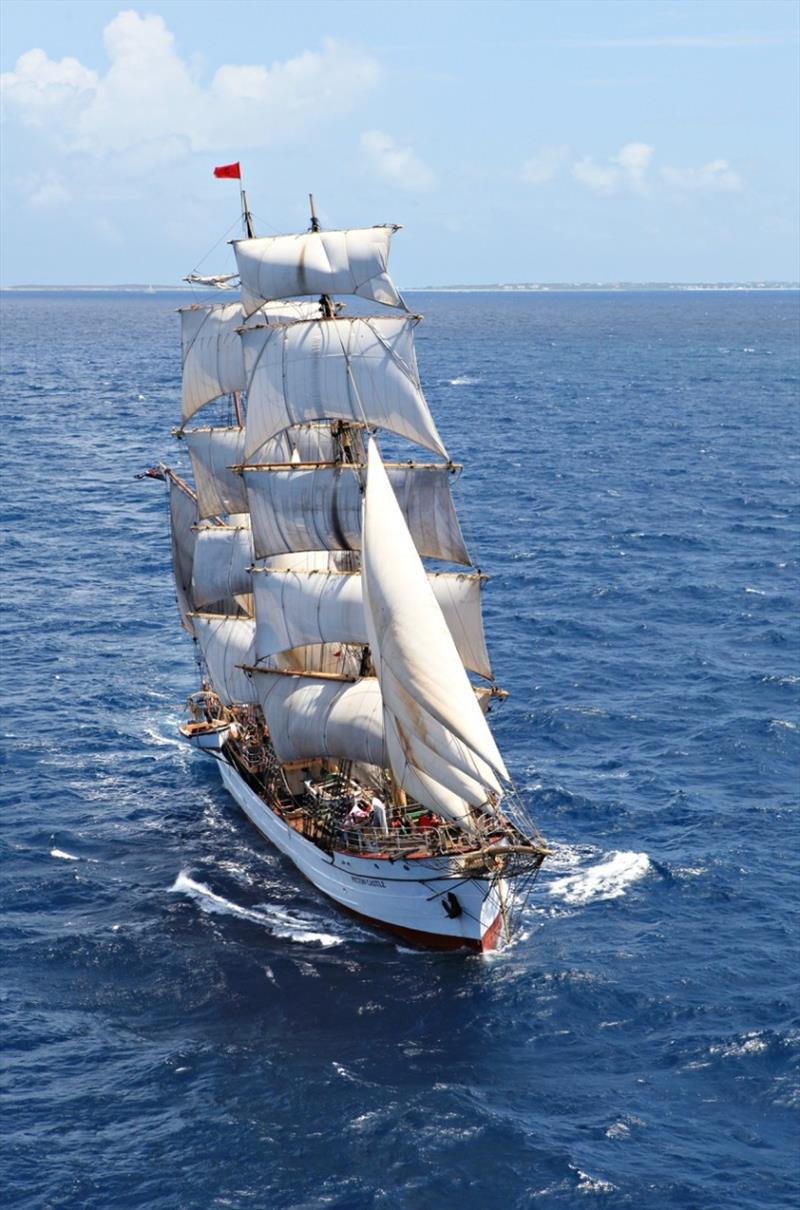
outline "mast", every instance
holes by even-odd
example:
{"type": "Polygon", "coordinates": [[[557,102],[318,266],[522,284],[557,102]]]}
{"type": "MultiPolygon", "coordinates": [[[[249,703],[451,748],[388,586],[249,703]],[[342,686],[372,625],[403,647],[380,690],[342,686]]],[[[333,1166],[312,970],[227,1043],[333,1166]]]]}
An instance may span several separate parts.
{"type": "Polygon", "coordinates": [[[245,237],[249,239],[255,238],[255,234],[251,212],[249,211],[245,189],[240,178],[240,192],[242,209],[243,225],[245,237]]]}
{"type": "MultiPolygon", "coordinates": [[[[335,315],[335,307],[329,294],[323,294],[320,299],[323,317],[327,319],[332,319],[335,315]]],[[[319,220],[316,212],[313,194],[309,193],[310,219],[310,229],[312,233],[317,233],[321,230],[319,220]]]]}

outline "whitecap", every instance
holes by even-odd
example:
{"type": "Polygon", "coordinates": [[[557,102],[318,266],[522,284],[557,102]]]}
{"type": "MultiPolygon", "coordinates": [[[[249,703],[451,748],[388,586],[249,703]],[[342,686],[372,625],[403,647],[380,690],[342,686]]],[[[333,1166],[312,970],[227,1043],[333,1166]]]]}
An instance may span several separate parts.
{"type": "Polygon", "coordinates": [[[744,1057],[748,1055],[759,1053],[767,1049],[767,1043],[758,1031],[753,1031],[746,1034],[741,1038],[726,1045],[717,1045],[709,1048],[709,1054],[723,1058],[736,1057],[744,1057]]]}
{"type": "Polygon", "coordinates": [[[611,1182],[600,1177],[593,1177],[578,1168],[574,1168],[578,1177],[577,1192],[582,1193],[609,1193],[615,1191],[617,1187],[611,1182]]]}
{"type": "Polygon", "coordinates": [[[646,853],[626,852],[612,852],[605,861],[573,874],[555,880],[549,887],[550,894],[562,898],[566,903],[579,904],[616,898],[624,895],[628,886],[643,877],[650,869],[651,863],[646,853]]]}
{"type": "Polygon", "coordinates": [[[289,913],[284,909],[268,905],[260,905],[256,908],[245,908],[216,894],[205,884],[196,882],[181,870],[169,892],[183,894],[195,900],[204,912],[231,915],[265,926],[274,936],[287,938],[300,943],[314,943],[326,947],[342,944],[343,937],[314,929],[314,920],[289,913]]]}
{"type": "Polygon", "coordinates": [[[462,375],[450,380],[449,381],[449,385],[453,386],[470,385],[475,385],[479,382],[479,378],[469,375],[462,375]]]}
{"type": "Polygon", "coordinates": [[[55,848],[50,850],[50,857],[71,861],[79,861],[80,859],[78,856],[72,855],[64,851],[55,848]]]}

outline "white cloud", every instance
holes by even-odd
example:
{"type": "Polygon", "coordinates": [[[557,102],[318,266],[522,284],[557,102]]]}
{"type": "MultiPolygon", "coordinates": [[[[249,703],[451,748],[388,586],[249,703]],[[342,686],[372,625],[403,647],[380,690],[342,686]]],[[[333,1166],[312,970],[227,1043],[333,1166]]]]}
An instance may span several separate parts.
{"type": "Polygon", "coordinates": [[[535,154],[523,164],[521,172],[522,179],[530,184],[537,185],[547,183],[555,178],[569,153],[568,147],[561,145],[546,145],[538,148],[535,154]]]}
{"type": "Polygon", "coordinates": [[[602,164],[598,164],[588,155],[572,164],[572,175],[579,183],[596,192],[608,195],[621,191],[645,192],[647,188],[646,176],[654,151],[653,147],[647,144],[638,142],[631,142],[623,145],[617,154],[602,164]]]}
{"type": "Polygon", "coordinates": [[[360,141],[362,149],[366,152],[372,168],[383,178],[400,187],[412,191],[426,191],[436,187],[436,176],[429,167],[417,157],[410,147],[398,145],[392,136],[380,131],[373,130],[362,133],[360,141]]]}
{"type": "Polygon", "coordinates": [[[624,145],[614,159],[631,187],[640,192],[645,188],[645,177],[653,155],[653,147],[644,143],[629,143],[624,145]]]}
{"type": "Polygon", "coordinates": [[[18,191],[26,197],[29,204],[37,209],[47,209],[71,202],[71,195],[60,176],[53,171],[40,174],[34,174],[17,180],[15,184],[18,191]]]}
{"type": "Polygon", "coordinates": [[[75,58],[66,57],[57,62],[49,59],[42,49],[32,49],[19,56],[14,71],[0,75],[0,86],[5,104],[11,112],[16,109],[25,125],[40,126],[54,118],[78,112],[81,106],[89,103],[97,88],[98,78],[95,72],[86,68],[75,58]]]}
{"type": "Polygon", "coordinates": [[[599,194],[607,195],[632,192],[641,195],[651,193],[656,184],[667,186],[674,192],[737,192],[743,189],[743,180],[726,159],[716,158],[697,168],[680,168],[664,165],[654,174],[650,172],[655,149],[647,143],[631,142],[623,145],[617,153],[606,161],[598,162],[588,155],[576,160],[571,167],[572,176],[578,183],[599,194]]]}
{"type": "Polygon", "coordinates": [[[698,168],[681,169],[665,166],[660,171],[661,177],[666,184],[679,191],[709,191],[740,192],[743,187],[742,177],[730,166],[728,161],[722,158],[713,160],[698,168]]]}
{"type": "Polygon", "coordinates": [[[22,54],[13,70],[0,78],[7,109],[24,123],[42,127],[67,150],[97,157],[132,156],[140,169],[198,151],[266,146],[298,135],[311,124],[348,112],[362,95],[377,84],[380,67],[372,57],[339,41],[325,40],[320,51],[307,51],[292,59],[270,65],[220,65],[207,87],[198,82],[188,63],[176,54],[173,38],[162,17],[129,11],[119,13],[105,28],[103,37],[110,67],[100,76],[70,57],[55,63],[40,48],[22,54]]]}

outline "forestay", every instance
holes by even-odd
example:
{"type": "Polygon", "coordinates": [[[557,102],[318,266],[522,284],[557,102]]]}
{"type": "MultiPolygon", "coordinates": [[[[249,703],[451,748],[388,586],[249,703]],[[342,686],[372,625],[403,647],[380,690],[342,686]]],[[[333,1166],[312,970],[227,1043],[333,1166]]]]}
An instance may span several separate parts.
{"type": "MultiPolygon", "coordinates": [[[[253,580],[257,619],[256,646],[258,658],[307,644],[330,642],[367,644],[368,636],[364,613],[361,576],[358,572],[345,573],[322,571],[256,569],[253,580]]],[[[480,606],[480,576],[466,573],[428,573],[428,578],[464,665],[490,680],[492,675],[484,639],[480,606]]]]}
{"type": "Polygon", "coordinates": [[[383,767],[387,764],[383,733],[381,693],[373,677],[351,682],[290,675],[268,671],[254,670],[253,676],[270,733],[270,738],[279,760],[286,762],[324,757],[362,762],[383,767]]]}
{"type": "MultiPolygon", "coordinates": [[[[244,468],[254,539],[256,557],[306,550],[359,550],[361,545],[361,467],[339,464],[310,468],[299,467],[290,469],[244,468]]],[[[450,494],[449,477],[454,467],[438,464],[389,464],[387,472],[409,530],[420,554],[432,558],[468,565],[470,561],[450,494]]]]}
{"type": "Polygon", "coordinates": [[[195,634],[190,614],[195,607],[192,592],[192,572],[196,541],[197,504],[195,500],[178,486],[170,477],[168,483],[171,535],[172,560],[177,602],[182,624],[189,633],[195,634]]]}
{"type": "Polygon", "coordinates": [[[252,580],[249,569],[254,559],[252,536],[247,515],[243,514],[238,518],[239,524],[202,526],[197,530],[192,579],[192,597],[197,608],[253,591],[252,580]]]}
{"type": "Polygon", "coordinates": [[[304,302],[286,302],[263,307],[257,310],[248,322],[241,300],[221,304],[197,305],[180,309],[183,365],[182,396],[182,420],[184,424],[203,405],[221,396],[246,389],[243,352],[238,330],[246,322],[266,324],[312,318],[320,314],[319,304],[304,302]]]}
{"type": "Polygon", "coordinates": [[[241,331],[246,371],[248,405],[246,455],[250,459],[268,438],[292,425],[325,416],[385,428],[448,458],[422,392],[414,349],[413,330],[419,319],[408,316],[328,318],[289,325],[247,328],[241,331]]]}
{"type": "Polygon", "coordinates": [[[332,230],[238,240],[233,245],[241,281],[242,300],[248,315],[265,301],[308,295],[353,294],[385,305],[403,307],[403,301],[388,274],[387,267],[391,237],[398,228],[395,224],[360,229],[332,230]]]}
{"type": "Polygon", "coordinates": [[[211,682],[216,692],[226,704],[237,703],[258,703],[255,683],[239,665],[250,665],[254,662],[255,624],[252,619],[200,613],[195,613],[192,618],[196,635],[208,669],[211,682]]]}

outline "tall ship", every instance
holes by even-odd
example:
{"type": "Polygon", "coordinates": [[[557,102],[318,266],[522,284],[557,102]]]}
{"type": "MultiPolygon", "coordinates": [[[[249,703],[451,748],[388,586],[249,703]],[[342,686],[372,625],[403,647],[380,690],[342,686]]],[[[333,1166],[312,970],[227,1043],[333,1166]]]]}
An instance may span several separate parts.
{"type": "MultiPolygon", "coordinates": [[[[480,601],[484,580],[467,551],[451,495],[451,483],[462,469],[447,453],[421,389],[413,333],[421,317],[410,312],[386,269],[395,225],[323,231],[312,206],[309,231],[257,237],[242,189],[244,238],[232,241],[237,272],[189,280],[239,293],[182,308],[182,409],[175,435],[187,450],[193,478],[161,463],[145,473],[167,482],[173,565],[180,620],[195,644],[201,679],[180,732],[192,746],[217,760],[224,785],[252,823],[323,895],[357,918],[418,946],[489,951],[511,938],[514,918],[546,855],[545,844],[524,812],[487,721],[488,707],[506,696],[495,682],[484,639],[480,601]]],[[[235,164],[216,175],[239,175],[235,164]]]]}

